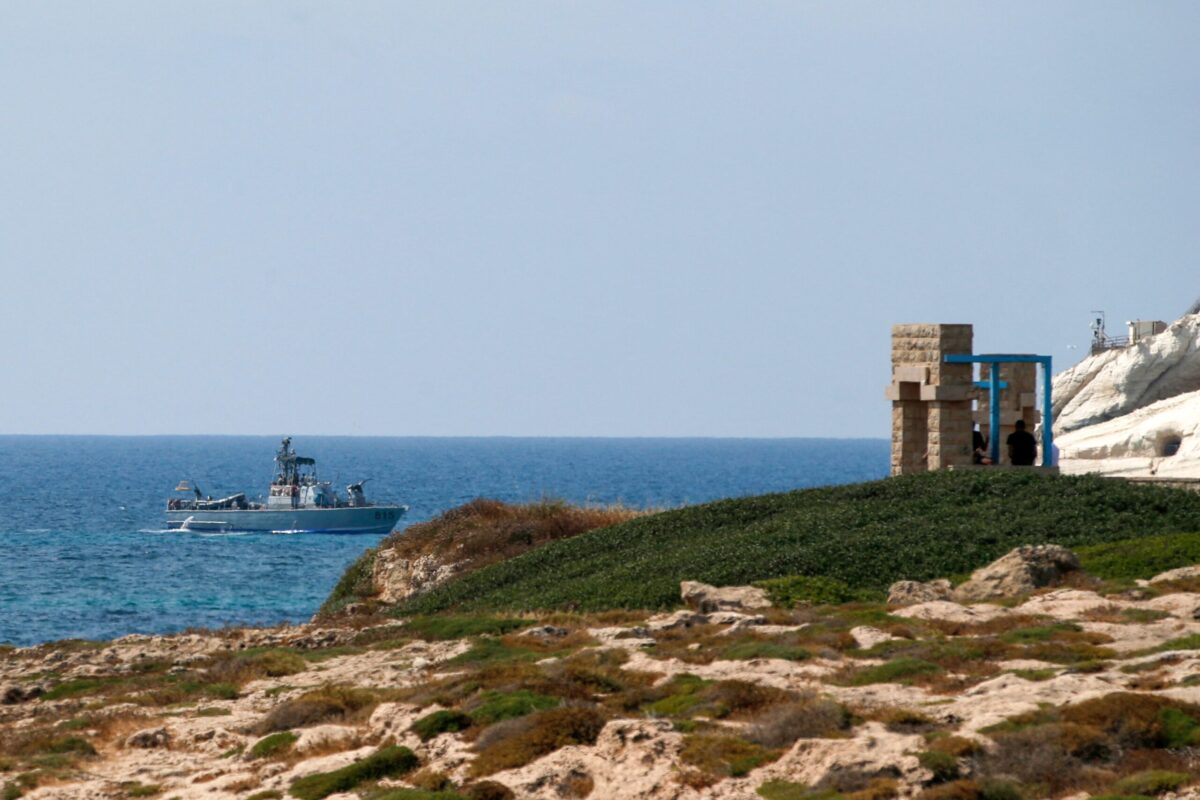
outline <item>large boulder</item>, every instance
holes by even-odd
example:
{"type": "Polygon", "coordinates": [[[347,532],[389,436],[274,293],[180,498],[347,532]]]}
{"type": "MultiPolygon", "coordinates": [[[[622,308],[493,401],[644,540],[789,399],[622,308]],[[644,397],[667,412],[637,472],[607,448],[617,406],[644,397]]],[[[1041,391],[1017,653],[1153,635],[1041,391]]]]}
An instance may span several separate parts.
{"type": "Polygon", "coordinates": [[[688,607],[700,613],[709,613],[719,611],[753,609],[770,607],[771,603],[765,590],[757,587],[749,586],[717,587],[694,581],[682,581],[681,586],[681,597],[688,607]]]}
{"type": "Polygon", "coordinates": [[[1039,588],[1057,585],[1067,573],[1078,570],[1080,566],[1078,557],[1071,551],[1059,545],[1048,544],[1044,545],[1028,545],[1017,548],[988,565],[975,571],[968,580],[953,591],[953,599],[959,602],[969,602],[1000,598],[1018,597],[1039,588]]]}
{"type": "Polygon", "coordinates": [[[126,748],[150,749],[167,748],[170,743],[170,734],[165,727],[142,729],[129,736],[124,743],[126,748]]]}
{"type": "Polygon", "coordinates": [[[889,605],[906,606],[949,599],[952,591],[951,582],[945,579],[938,579],[933,581],[925,582],[906,580],[893,583],[889,588],[887,601],[889,605]]]}

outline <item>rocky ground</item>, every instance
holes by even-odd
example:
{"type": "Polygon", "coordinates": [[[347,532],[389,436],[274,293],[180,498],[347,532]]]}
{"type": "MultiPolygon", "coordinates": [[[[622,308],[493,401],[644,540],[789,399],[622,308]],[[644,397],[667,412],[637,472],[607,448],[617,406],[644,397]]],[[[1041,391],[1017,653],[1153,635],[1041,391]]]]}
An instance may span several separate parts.
{"type": "Polygon", "coordinates": [[[1032,549],[954,589],[935,583],[898,587],[890,604],[779,608],[757,588],[727,592],[685,583],[686,608],[672,613],[563,614],[533,619],[434,617],[418,619],[348,618],[338,624],[127,637],[109,643],[65,642],[0,652],[0,781],[6,798],[448,798],[848,798],[866,800],[902,797],[1006,799],[1107,794],[1182,797],[1200,773],[1200,581],[1191,569],[1134,586],[1108,587],[1079,573],[1062,553],[1032,549]]]}

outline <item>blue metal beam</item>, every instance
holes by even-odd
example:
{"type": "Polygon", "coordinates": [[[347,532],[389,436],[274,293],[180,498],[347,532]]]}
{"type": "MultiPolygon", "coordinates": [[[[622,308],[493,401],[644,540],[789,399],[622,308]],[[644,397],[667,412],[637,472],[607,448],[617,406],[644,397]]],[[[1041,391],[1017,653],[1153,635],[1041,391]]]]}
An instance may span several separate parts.
{"type": "MultiPolygon", "coordinates": [[[[946,363],[986,363],[992,365],[990,379],[988,383],[990,411],[990,452],[994,462],[999,464],[999,443],[997,437],[999,426],[999,407],[997,403],[1000,385],[998,378],[998,365],[1004,363],[1038,363],[1041,367],[1043,387],[1042,454],[1042,466],[1055,466],[1052,424],[1052,357],[1048,355],[1022,354],[981,354],[975,355],[951,354],[943,356],[946,363]]],[[[974,382],[978,385],[984,382],[974,382]]]]}

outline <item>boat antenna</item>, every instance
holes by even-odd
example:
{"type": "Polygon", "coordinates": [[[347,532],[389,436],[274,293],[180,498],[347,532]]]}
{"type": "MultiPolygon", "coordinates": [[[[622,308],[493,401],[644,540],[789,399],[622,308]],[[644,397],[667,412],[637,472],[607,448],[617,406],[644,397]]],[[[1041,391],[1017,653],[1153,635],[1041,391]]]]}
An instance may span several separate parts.
{"type": "Polygon", "coordinates": [[[194,493],[197,500],[203,500],[203,494],[194,479],[192,481],[192,488],[194,493]]]}

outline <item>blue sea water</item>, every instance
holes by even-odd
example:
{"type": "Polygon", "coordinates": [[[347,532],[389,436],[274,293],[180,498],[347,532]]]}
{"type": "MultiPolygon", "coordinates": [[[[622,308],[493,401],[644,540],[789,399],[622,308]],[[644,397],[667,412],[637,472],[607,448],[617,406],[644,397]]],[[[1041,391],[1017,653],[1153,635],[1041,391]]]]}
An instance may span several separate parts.
{"type": "MultiPolygon", "coordinates": [[[[108,638],[134,632],[155,633],[232,624],[269,624],[307,620],[325,598],[347,564],[380,539],[377,535],[200,534],[163,531],[165,502],[179,479],[188,478],[214,497],[242,490],[254,498],[267,489],[277,439],[270,437],[170,437],[0,436],[0,641],[22,645],[62,638],[108,638]]],[[[411,506],[402,526],[424,520],[481,495],[516,502],[555,496],[571,501],[663,508],[724,498],[881,478],[888,470],[887,440],[769,439],[418,438],[295,437],[297,451],[317,458],[320,474],[340,486],[368,477],[368,497],[411,506]]]]}

